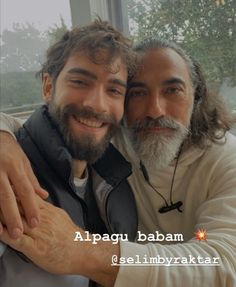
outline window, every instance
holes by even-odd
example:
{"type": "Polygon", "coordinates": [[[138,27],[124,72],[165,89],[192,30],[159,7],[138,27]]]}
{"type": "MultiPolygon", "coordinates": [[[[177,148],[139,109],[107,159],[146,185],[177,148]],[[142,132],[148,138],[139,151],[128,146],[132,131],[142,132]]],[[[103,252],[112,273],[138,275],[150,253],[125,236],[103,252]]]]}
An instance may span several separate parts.
{"type": "Polygon", "coordinates": [[[16,113],[34,109],[41,101],[41,80],[35,78],[35,73],[40,69],[44,56],[46,50],[51,43],[64,32],[66,28],[71,28],[70,4],[68,0],[53,0],[55,1],[42,0],[38,1],[26,0],[17,1],[13,0],[1,0],[1,50],[0,54],[1,76],[0,89],[1,93],[0,104],[0,110],[9,113],[16,113]]]}

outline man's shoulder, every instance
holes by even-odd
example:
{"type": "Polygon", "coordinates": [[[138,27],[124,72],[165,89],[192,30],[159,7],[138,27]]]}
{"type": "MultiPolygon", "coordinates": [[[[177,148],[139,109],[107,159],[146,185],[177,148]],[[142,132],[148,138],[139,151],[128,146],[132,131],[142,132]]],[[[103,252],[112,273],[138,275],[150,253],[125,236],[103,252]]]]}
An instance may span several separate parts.
{"type": "Polygon", "coordinates": [[[200,162],[204,165],[208,165],[208,168],[225,169],[226,167],[236,169],[236,137],[230,133],[228,132],[227,132],[224,137],[211,144],[209,147],[205,148],[205,149],[200,158],[200,162]]]}
{"type": "Polygon", "coordinates": [[[198,167],[202,169],[203,168],[207,168],[207,170],[211,169],[215,167],[219,168],[219,165],[224,166],[228,165],[236,167],[236,137],[230,133],[226,133],[224,137],[221,138],[214,142],[208,143],[204,147],[200,147],[192,145],[184,152],[180,159],[180,163],[183,166],[192,166],[194,169],[198,167]]]}
{"type": "MultiPolygon", "coordinates": [[[[236,146],[236,136],[229,132],[226,133],[226,138],[228,145],[229,145],[235,148],[236,146]]],[[[236,150],[235,151],[236,153],[236,150]]]]}
{"type": "Polygon", "coordinates": [[[219,140],[215,143],[213,143],[207,151],[207,152],[218,155],[219,156],[221,155],[225,155],[230,154],[228,155],[236,156],[236,136],[228,132],[227,132],[223,138],[219,140]]]}

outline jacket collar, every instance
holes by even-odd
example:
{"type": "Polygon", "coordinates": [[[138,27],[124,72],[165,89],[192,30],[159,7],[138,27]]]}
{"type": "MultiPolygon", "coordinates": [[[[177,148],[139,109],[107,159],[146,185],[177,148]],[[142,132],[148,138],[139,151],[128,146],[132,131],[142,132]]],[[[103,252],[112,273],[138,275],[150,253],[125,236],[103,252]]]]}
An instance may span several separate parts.
{"type": "Polygon", "coordinates": [[[54,124],[49,116],[47,106],[43,105],[33,113],[23,126],[28,133],[32,140],[35,144],[42,155],[48,162],[51,167],[62,179],[69,180],[71,172],[72,159],[71,155],[66,147],[64,142],[55,124],[54,124]]]}
{"type": "Polygon", "coordinates": [[[98,160],[92,166],[96,171],[102,178],[106,179],[107,183],[108,183],[113,186],[120,183],[123,179],[128,177],[132,172],[131,165],[112,144],[109,144],[108,148],[107,148],[102,157],[98,160]]]}

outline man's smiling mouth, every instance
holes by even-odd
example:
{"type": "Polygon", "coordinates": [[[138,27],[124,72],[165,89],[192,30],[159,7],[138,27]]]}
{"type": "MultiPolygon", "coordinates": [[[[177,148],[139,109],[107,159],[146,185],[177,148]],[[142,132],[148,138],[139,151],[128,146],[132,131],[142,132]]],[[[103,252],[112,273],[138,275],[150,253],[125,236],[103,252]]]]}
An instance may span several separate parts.
{"type": "Polygon", "coordinates": [[[107,124],[105,123],[102,121],[101,121],[94,119],[87,119],[73,115],[73,117],[75,120],[81,124],[91,128],[100,128],[102,127],[107,124]]]}

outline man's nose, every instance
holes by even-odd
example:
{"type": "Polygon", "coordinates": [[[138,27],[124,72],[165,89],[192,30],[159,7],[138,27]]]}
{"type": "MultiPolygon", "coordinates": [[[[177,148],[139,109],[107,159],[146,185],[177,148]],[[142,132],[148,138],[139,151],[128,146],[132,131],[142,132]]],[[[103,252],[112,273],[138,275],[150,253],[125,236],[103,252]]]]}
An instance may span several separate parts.
{"type": "Polygon", "coordinates": [[[108,106],[107,97],[103,87],[96,87],[89,92],[84,99],[83,104],[86,107],[90,108],[96,112],[99,113],[106,113],[108,109],[108,106]]]}
{"type": "Polygon", "coordinates": [[[163,97],[162,98],[159,92],[155,92],[151,94],[150,94],[147,100],[145,115],[146,116],[154,119],[163,116],[165,116],[166,112],[165,109],[166,109],[165,105],[165,101],[163,97]]]}

